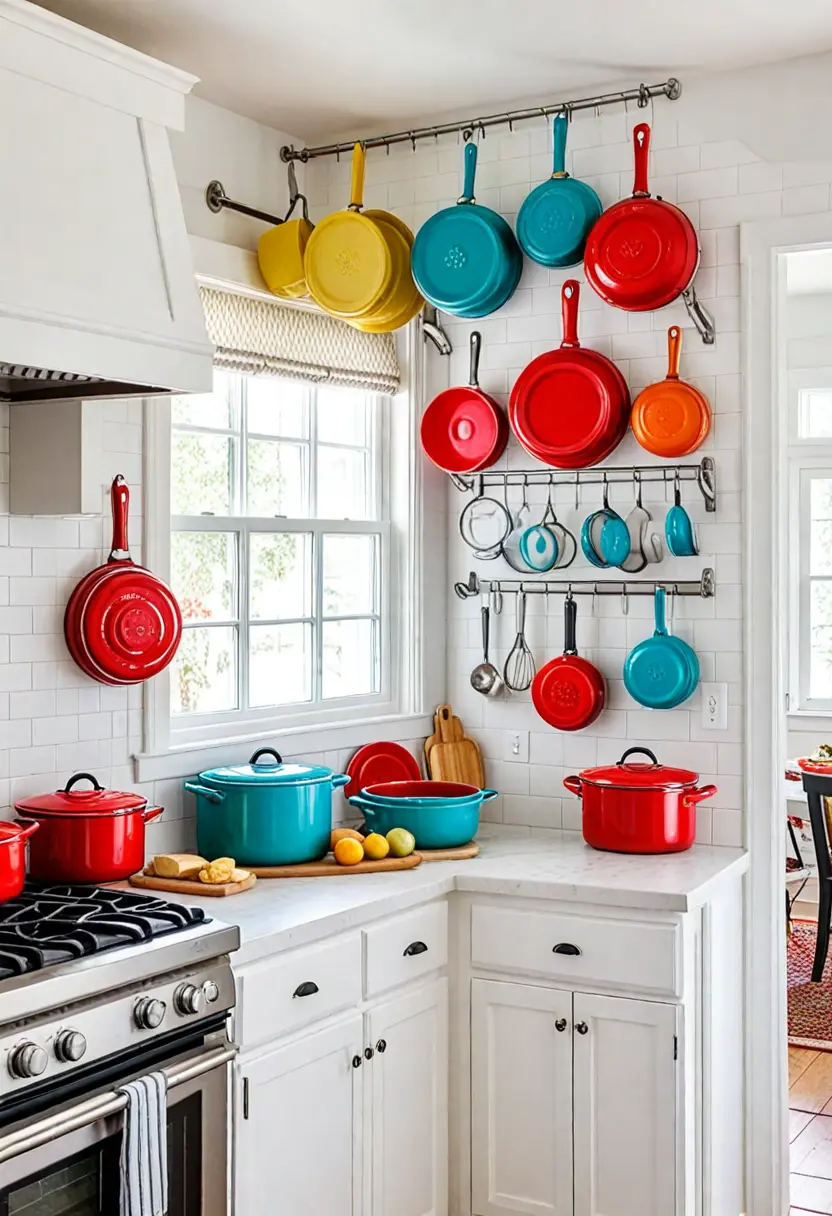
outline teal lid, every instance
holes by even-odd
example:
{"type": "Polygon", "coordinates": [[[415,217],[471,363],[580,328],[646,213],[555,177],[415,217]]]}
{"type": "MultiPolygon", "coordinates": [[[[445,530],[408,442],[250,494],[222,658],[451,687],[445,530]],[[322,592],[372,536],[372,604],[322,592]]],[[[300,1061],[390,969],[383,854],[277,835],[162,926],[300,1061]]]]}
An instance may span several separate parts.
{"type": "Polygon", "coordinates": [[[268,786],[318,782],[331,779],[333,774],[332,770],[324,766],[284,763],[278,752],[271,748],[261,748],[252,755],[248,764],[218,768],[200,773],[200,780],[219,784],[260,785],[268,786]]]}

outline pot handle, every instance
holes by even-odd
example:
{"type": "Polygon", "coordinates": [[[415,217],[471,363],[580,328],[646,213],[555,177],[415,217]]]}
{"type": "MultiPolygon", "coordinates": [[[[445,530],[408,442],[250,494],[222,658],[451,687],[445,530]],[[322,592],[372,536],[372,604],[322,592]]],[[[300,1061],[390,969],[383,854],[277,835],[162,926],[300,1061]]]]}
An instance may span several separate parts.
{"type": "Polygon", "coordinates": [[[92,774],[84,772],[78,772],[71,777],[64,788],[64,793],[70,793],[76,783],[83,780],[87,780],[92,783],[93,789],[96,793],[102,791],[104,787],[99,783],[96,777],[92,774]]]}
{"type": "Polygon", "coordinates": [[[686,792],[683,795],[682,801],[687,805],[692,805],[710,798],[714,796],[718,791],[718,787],[713,784],[686,792]]]}
{"type": "Polygon", "coordinates": [[[145,824],[152,822],[160,817],[164,811],[164,807],[160,806],[154,806],[150,807],[145,807],[142,812],[142,816],[145,824]]]}
{"type": "Polygon", "coordinates": [[[22,818],[15,821],[20,825],[18,840],[21,841],[25,840],[32,836],[41,826],[39,821],[22,818]]]}
{"type": "Polygon", "coordinates": [[[335,774],[332,778],[332,785],[333,789],[337,789],[346,785],[350,782],[351,778],[345,774],[335,774]]]}
{"type": "Polygon", "coordinates": [[[203,797],[211,803],[219,804],[225,801],[225,794],[219,791],[203,786],[196,782],[188,781],[184,781],[184,788],[190,792],[203,797]]]}
{"type": "Polygon", "coordinates": [[[348,800],[350,804],[362,810],[372,806],[375,804],[369,804],[359,795],[351,795],[348,800]]]}
{"type": "Polygon", "coordinates": [[[270,747],[265,747],[258,750],[250,757],[249,764],[254,767],[276,767],[283,764],[282,758],[276,750],[270,747]],[[258,765],[260,757],[265,755],[272,755],[275,759],[275,764],[258,765]]]}
{"type": "Polygon", "coordinates": [[[616,766],[622,766],[628,757],[635,754],[641,754],[649,757],[653,765],[658,766],[659,763],[654,753],[646,748],[637,746],[627,749],[618,762],[616,766]]]}
{"type": "Polygon", "coordinates": [[[576,775],[568,776],[563,779],[563,784],[565,788],[580,798],[582,795],[582,783],[580,778],[576,775]]]}

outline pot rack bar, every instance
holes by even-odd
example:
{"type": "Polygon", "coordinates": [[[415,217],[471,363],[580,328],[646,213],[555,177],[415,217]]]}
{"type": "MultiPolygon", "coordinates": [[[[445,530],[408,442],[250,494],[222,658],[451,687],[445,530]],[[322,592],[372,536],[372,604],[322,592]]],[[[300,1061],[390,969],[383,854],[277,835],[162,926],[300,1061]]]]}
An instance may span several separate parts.
{"type": "Polygon", "coordinates": [[[672,487],[678,475],[680,481],[695,482],[704,499],[706,511],[711,514],[716,508],[715,463],[711,457],[704,457],[700,462],[693,464],[626,466],[569,470],[553,468],[538,468],[530,470],[507,470],[489,469],[473,474],[450,474],[451,482],[462,492],[471,492],[480,487],[499,486],[519,488],[535,485],[570,485],[579,489],[585,485],[604,484],[612,485],[657,482],[672,487]]]}
{"type": "MultiPolygon", "coordinates": [[[[635,101],[640,108],[646,107],[652,98],[661,96],[674,101],[680,96],[682,86],[678,79],[672,77],[661,83],[650,85],[642,83],[633,88],[612,93],[491,114],[481,117],[406,130],[362,140],[365,149],[384,147],[388,151],[395,144],[410,143],[415,151],[417,141],[437,138],[441,135],[460,134],[466,141],[478,130],[484,139],[486,129],[500,125],[507,125],[511,131],[515,123],[550,117],[559,113],[570,114],[580,110],[593,109],[635,101]]],[[[297,149],[292,145],[284,145],[279,153],[284,162],[310,160],[349,153],[357,140],[351,139],[342,142],[297,149]]]]}
{"type": "Polygon", "coordinates": [[[500,579],[480,579],[474,570],[470,572],[467,583],[457,582],[453,586],[456,594],[462,600],[493,592],[546,595],[551,594],[603,596],[634,597],[654,596],[657,589],[662,588],[670,595],[684,597],[712,598],[715,594],[715,574],[713,568],[704,568],[699,581],[667,581],[659,580],[654,582],[606,579],[592,580],[574,579],[540,580],[500,579]]]}

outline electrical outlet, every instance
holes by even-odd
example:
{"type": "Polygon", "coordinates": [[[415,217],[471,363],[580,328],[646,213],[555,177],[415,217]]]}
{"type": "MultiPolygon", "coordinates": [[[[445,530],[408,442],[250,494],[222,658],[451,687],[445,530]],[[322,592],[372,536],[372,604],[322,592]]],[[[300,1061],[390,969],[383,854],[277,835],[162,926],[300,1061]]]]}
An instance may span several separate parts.
{"type": "Polygon", "coordinates": [[[529,731],[513,731],[507,733],[504,759],[509,762],[528,763],[529,759],[529,731]]]}
{"type": "Polygon", "coordinates": [[[716,730],[728,730],[728,687],[726,683],[702,683],[701,688],[702,716],[701,724],[703,729],[716,730]]]}

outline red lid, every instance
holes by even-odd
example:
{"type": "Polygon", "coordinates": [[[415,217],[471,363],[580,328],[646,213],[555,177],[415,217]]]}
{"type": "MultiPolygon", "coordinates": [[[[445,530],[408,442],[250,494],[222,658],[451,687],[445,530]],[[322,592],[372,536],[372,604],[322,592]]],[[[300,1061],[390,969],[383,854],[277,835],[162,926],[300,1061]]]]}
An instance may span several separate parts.
{"type": "Polygon", "coordinates": [[[585,770],[579,774],[581,781],[600,786],[636,789],[640,788],[659,789],[681,788],[696,785],[700,775],[690,770],[660,764],[654,754],[646,748],[634,747],[627,750],[615,765],[601,766],[585,770]],[[651,763],[628,761],[628,757],[637,754],[649,757],[651,763]]]}
{"type": "Polygon", "coordinates": [[[348,764],[346,773],[351,779],[344,792],[346,797],[358,794],[369,786],[381,783],[412,781],[418,781],[421,777],[419,764],[410,752],[400,744],[389,742],[379,742],[363,746],[355,753],[348,764]]]}
{"type": "Polygon", "coordinates": [[[104,816],[118,814],[143,808],[148,800],[139,794],[104,789],[93,775],[88,773],[77,773],[67,783],[64,789],[49,794],[39,795],[15,803],[15,809],[24,814],[104,816]],[[75,783],[86,780],[92,783],[92,788],[74,789],[75,783]]]}

